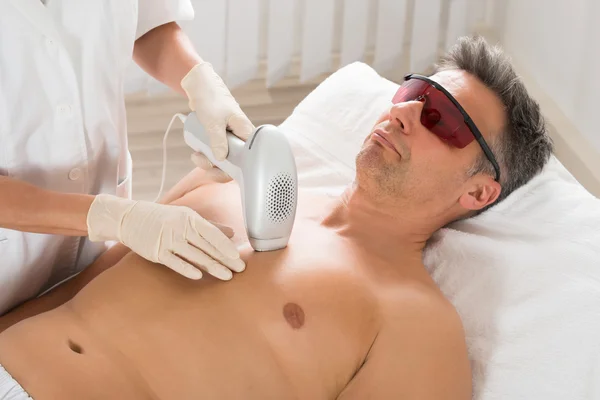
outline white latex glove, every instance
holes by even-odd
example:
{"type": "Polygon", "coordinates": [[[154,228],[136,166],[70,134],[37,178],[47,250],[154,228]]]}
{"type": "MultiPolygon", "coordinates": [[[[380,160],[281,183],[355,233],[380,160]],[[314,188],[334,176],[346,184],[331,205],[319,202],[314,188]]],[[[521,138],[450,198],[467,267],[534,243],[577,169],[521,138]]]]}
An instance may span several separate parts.
{"type": "Polygon", "coordinates": [[[241,272],[246,268],[235,246],[228,236],[233,236],[230,228],[221,228],[229,231],[229,235],[222,232],[217,226],[206,220],[190,208],[182,206],[165,205],[144,201],[135,201],[105,194],[101,194],[95,197],[87,216],[88,236],[91,241],[104,241],[117,240],[147,260],[162,264],[182,275],[191,279],[200,279],[202,275],[201,269],[221,280],[228,280],[232,278],[232,271],[241,272]]]}
{"type": "Polygon", "coordinates": [[[181,81],[181,86],[187,94],[191,110],[196,112],[199,121],[206,130],[210,138],[211,149],[216,159],[220,161],[224,160],[228,153],[228,148],[226,138],[226,130],[228,129],[242,140],[247,140],[255,128],[238,104],[221,78],[214,70],[210,63],[203,62],[194,66],[181,81]]]}

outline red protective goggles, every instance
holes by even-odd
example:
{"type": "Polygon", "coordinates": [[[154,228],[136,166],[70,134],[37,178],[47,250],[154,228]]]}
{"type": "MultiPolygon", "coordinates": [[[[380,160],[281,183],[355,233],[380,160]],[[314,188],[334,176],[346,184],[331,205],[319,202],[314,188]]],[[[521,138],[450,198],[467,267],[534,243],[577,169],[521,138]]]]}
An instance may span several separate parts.
{"type": "Polygon", "coordinates": [[[480,132],[466,112],[450,93],[437,83],[426,77],[415,74],[405,75],[405,80],[392,99],[393,104],[409,101],[423,101],[423,107],[420,120],[423,126],[443,140],[458,148],[463,148],[476,139],[488,159],[492,164],[496,173],[496,181],[500,180],[500,170],[493,154],[480,132]]]}

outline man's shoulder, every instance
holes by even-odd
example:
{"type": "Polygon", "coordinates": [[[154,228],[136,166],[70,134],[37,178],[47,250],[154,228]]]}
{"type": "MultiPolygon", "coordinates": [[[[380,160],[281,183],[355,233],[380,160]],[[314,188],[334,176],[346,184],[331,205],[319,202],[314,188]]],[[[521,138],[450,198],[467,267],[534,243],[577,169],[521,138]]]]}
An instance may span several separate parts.
{"type": "Polygon", "coordinates": [[[414,279],[416,280],[406,280],[398,283],[382,297],[382,306],[389,312],[385,314],[393,318],[392,320],[408,318],[414,318],[418,321],[425,323],[430,322],[451,325],[454,327],[462,330],[462,324],[458,313],[452,304],[434,284],[414,279]]]}
{"type": "Polygon", "coordinates": [[[464,365],[468,364],[468,357],[465,334],[461,318],[452,304],[441,292],[437,287],[422,282],[411,282],[398,287],[394,292],[389,294],[383,304],[383,310],[382,333],[387,331],[393,339],[395,349],[404,354],[412,354],[416,357],[423,357],[425,352],[429,354],[435,359],[448,358],[448,361],[464,365]],[[438,350],[440,354],[432,354],[438,350]]]}
{"type": "Polygon", "coordinates": [[[441,399],[466,400],[471,398],[471,370],[462,325],[458,314],[449,302],[435,289],[418,283],[409,282],[384,291],[381,312],[381,326],[362,368],[340,398],[345,400],[371,397],[384,398],[397,398],[426,400],[441,399]]]}

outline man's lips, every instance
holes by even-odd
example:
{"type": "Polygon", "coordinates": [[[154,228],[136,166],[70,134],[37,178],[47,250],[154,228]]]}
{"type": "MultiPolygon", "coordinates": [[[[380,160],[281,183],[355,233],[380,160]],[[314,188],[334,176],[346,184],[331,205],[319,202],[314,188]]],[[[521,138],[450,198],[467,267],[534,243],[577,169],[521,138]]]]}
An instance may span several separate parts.
{"type": "Polygon", "coordinates": [[[373,131],[373,138],[379,142],[395,151],[399,156],[401,156],[395,145],[394,145],[389,133],[379,128],[373,131]]]}

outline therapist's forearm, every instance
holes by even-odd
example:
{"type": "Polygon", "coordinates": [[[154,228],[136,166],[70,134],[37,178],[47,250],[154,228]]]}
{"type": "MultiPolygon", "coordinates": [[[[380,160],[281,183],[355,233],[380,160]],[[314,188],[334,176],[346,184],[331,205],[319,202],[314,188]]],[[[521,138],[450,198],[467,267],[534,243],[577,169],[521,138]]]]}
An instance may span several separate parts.
{"type": "Polygon", "coordinates": [[[0,175],[0,228],[36,233],[58,234],[72,236],[87,236],[87,214],[94,197],[89,195],[60,193],[46,190],[27,183],[0,175]]]}
{"type": "Polygon", "coordinates": [[[189,38],[176,23],[172,22],[155,28],[144,35],[137,40],[134,47],[133,59],[138,65],[150,75],[179,93],[185,95],[180,83],[183,78],[194,66],[202,61],[193,46],[189,38]]]}

